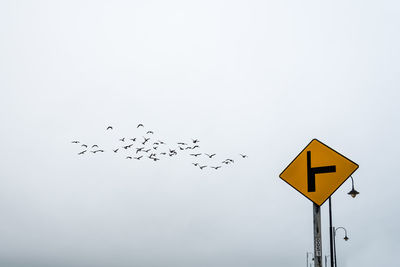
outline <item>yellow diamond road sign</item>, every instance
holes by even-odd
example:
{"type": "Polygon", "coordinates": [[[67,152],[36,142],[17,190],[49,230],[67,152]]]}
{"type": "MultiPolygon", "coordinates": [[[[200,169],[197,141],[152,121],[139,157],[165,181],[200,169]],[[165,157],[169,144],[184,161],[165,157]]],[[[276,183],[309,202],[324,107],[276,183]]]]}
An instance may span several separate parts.
{"type": "Polygon", "coordinates": [[[320,206],[341,186],[358,167],[358,165],[326,145],[316,139],[313,139],[288,166],[279,176],[282,179],[297,190],[306,197],[316,204],[320,206]]]}

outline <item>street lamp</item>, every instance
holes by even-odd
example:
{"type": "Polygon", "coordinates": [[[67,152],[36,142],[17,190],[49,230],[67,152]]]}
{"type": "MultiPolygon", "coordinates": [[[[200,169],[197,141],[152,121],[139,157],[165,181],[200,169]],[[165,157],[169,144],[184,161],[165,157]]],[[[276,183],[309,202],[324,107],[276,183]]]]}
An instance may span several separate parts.
{"type": "MultiPolygon", "coordinates": [[[[334,235],[335,237],[335,229],[332,225],[332,212],[331,197],[329,197],[329,218],[330,232],[330,248],[331,260],[330,258],[331,267],[337,266],[336,263],[336,255],[335,240],[334,235]]],[[[352,176],[350,176],[350,177],[352,181],[352,189],[348,194],[354,198],[360,193],[354,189],[354,180],[352,176]]],[[[343,240],[347,241],[349,239],[347,236],[347,232],[343,240]]]]}
{"type": "MultiPolygon", "coordinates": [[[[335,242],[333,237],[335,233],[333,232],[335,231],[333,226],[332,225],[332,212],[331,197],[329,197],[329,214],[330,234],[330,252],[332,256],[330,261],[331,263],[331,267],[336,266],[336,256],[333,250],[335,249],[335,242]]],[[[350,176],[352,183],[352,189],[351,191],[346,194],[348,194],[353,198],[354,198],[360,193],[354,189],[354,180],[352,176],[350,176]]],[[[347,241],[348,239],[347,234],[344,239],[347,241]]]]}
{"type": "Polygon", "coordinates": [[[336,234],[337,230],[342,229],[345,231],[345,237],[343,239],[346,241],[350,240],[349,239],[347,235],[347,230],[343,227],[339,227],[337,228],[333,227],[334,241],[334,261],[335,267],[337,267],[336,254],[336,242],[335,237],[336,239],[336,234]]]}
{"type": "MultiPolygon", "coordinates": [[[[307,267],[309,267],[308,263],[309,259],[308,261],[309,257],[309,254],[312,255],[312,260],[314,260],[314,254],[311,252],[306,252],[306,261],[307,267]]],[[[311,263],[310,264],[311,266],[311,263]]]]}
{"type": "Polygon", "coordinates": [[[347,236],[347,232],[345,228],[343,227],[337,227],[339,228],[335,228],[335,237],[336,235],[336,231],[339,229],[343,229],[345,231],[345,235],[344,239],[346,242],[349,238],[347,236]]]}
{"type": "Polygon", "coordinates": [[[360,193],[354,189],[354,181],[351,175],[350,177],[352,181],[352,189],[351,191],[346,194],[348,194],[354,198],[360,193]]]}

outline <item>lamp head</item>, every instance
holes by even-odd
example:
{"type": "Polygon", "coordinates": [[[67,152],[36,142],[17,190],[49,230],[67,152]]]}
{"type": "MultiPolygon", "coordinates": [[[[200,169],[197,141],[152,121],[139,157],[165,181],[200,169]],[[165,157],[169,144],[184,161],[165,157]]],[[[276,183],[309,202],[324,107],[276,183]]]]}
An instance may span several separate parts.
{"type": "Polygon", "coordinates": [[[354,189],[354,186],[351,191],[347,193],[352,197],[354,198],[360,193],[354,189]]]}
{"type": "Polygon", "coordinates": [[[345,242],[346,241],[350,239],[347,237],[347,234],[344,238],[345,242]]]}

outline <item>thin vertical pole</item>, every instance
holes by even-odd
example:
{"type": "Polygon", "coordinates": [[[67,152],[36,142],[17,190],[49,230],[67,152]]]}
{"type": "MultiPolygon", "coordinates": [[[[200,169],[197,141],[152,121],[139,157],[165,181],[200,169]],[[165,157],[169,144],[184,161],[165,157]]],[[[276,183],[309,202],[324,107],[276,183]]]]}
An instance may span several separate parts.
{"type": "Polygon", "coordinates": [[[335,227],[332,227],[333,237],[334,253],[334,259],[335,265],[333,266],[337,267],[336,251],[336,241],[335,236],[336,238],[336,232],[335,227]]]}
{"type": "Polygon", "coordinates": [[[314,266],[317,267],[322,267],[322,252],[321,231],[321,219],[320,206],[314,203],[313,204],[313,217],[314,237],[314,266]]]}
{"type": "Polygon", "coordinates": [[[306,267],[308,267],[308,252],[306,252],[306,267]]]}
{"type": "Polygon", "coordinates": [[[332,212],[331,197],[329,197],[329,220],[330,228],[329,226],[330,238],[330,266],[333,267],[334,267],[334,248],[333,232],[332,219],[332,212]]]}

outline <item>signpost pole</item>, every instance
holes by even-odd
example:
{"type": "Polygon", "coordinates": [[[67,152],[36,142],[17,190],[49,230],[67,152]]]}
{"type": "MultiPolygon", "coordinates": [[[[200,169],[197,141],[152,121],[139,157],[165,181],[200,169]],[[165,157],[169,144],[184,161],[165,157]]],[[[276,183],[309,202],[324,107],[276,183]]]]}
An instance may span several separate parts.
{"type": "Polygon", "coordinates": [[[314,203],[313,204],[313,218],[314,238],[314,266],[317,267],[322,267],[322,252],[321,231],[321,219],[320,206],[314,203]]]}

